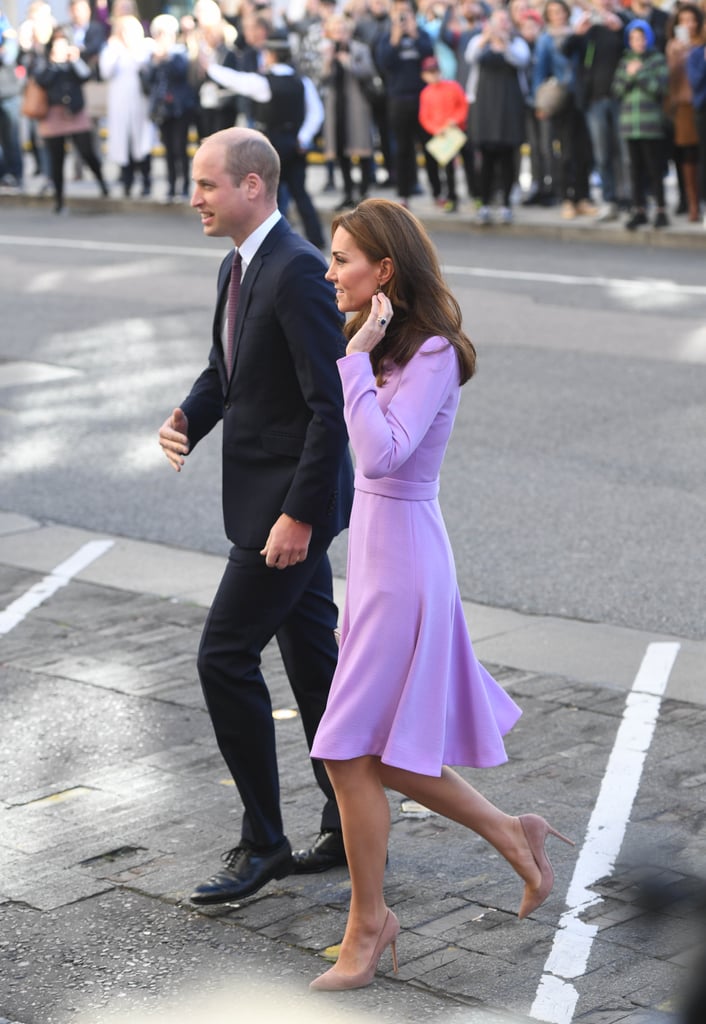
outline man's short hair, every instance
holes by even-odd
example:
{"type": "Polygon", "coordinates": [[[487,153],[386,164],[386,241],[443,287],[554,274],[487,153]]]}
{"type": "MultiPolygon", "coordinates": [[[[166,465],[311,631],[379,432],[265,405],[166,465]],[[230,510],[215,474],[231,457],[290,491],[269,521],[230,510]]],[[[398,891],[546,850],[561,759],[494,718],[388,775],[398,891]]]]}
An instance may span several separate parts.
{"type": "Polygon", "coordinates": [[[248,174],[254,173],[261,178],[265,186],[265,191],[268,198],[276,198],[280,175],[280,162],[278,154],[266,136],[254,130],[242,135],[237,135],[225,142],[225,168],[235,185],[239,185],[248,174]]]}

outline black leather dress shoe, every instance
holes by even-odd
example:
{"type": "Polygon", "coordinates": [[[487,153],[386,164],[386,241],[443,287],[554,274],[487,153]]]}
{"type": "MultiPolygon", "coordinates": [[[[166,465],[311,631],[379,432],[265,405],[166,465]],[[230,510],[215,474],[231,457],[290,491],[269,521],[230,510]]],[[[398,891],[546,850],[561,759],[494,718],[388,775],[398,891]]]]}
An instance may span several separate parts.
{"type": "Polygon", "coordinates": [[[323,830],[308,850],[295,851],[292,855],[293,873],[319,873],[347,863],[341,830],[323,830]]]}
{"type": "Polygon", "coordinates": [[[225,868],[197,887],[189,898],[192,903],[199,905],[219,904],[239,900],[255,893],[272,879],[281,879],[292,872],[292,856],[290,844],[286,839],[282,845],[267,853],[259,853],[246,843],[239,845],[224,856],[225,868]]]}

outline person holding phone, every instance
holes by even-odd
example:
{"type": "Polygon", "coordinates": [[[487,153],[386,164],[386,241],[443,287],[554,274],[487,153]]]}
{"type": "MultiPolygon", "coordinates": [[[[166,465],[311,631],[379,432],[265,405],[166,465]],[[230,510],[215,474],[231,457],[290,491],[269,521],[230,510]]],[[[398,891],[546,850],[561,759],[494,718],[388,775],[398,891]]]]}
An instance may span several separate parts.
{"type": "Polygon", "coordinates": [[[331,257],[326,279],[334,284],[339,311],[350,315],[345,326],[346,354],[336,361],[344,395],[344,414],[356,462],[340,652],[328,700],[312,748],[312,756],[323,758],[338,801],[351,882],[349,914],[337,964],[309,984],[316,991],[338,991],[370,985],[383,952],[391,946],[395,970],[399,921],[385,900],[384,877],[391,816],[386,789],[400,793],[479,834],[498,851],[525,884],[517,917],[528,917],[550,896],[554,877],[544,846],[549,834],[571,843],[537,813],[514,816],[495,806],[450,766],[492,767],[507,760],[503,739],[520,717],[520,708],[476,659],[467,630],[451,549],[439,502],[439,475],[464,384],[475,374],[476,351],[463,326],[460,306],[443,279],[436,250],[419,221],[397,203],[371,198],[333,219],[331,257]]]}
{"type": "Polygon", "coordinates": [[[676,8],[666,49],[666,56],[669,73],[668,96],[668,110],[673,129],[673,155],[679,180],[683,183],[686,210],[689,222],[697,222],[699,218],[699,183],[698,179],[699,157],[699,136],[697,127],[693,92],[687,76],[687,58],[692,49],[703,42],[704,14],[695,4],[685,3],[676,8]]]}
{"type": "MultiPolygon", "coordinates": [[[[700,194],[702,202],[706,196],[706,49],[702,39],[700,44],[692,49],[688,54],[686,67],[688,80],[692,90],[694,111],[699,141],[698,151],[699,161],[699,178],[700,194]]],[[[706,217],[703,225],[706,229],[706,217]]]]}
{"type": "Polygon", "coordinates": [[[498,181],[501,194],[500,222],[504,224],[512,223],[511,194],[516,178],[519,150],[525,139],[525,96],[523,85],[531,57],[529,46],[523,38],[514,32],[509,12],[502,8],[492,11],[481,32],[470,40],[466,54],[471,70],[467,91],[470,103],[470,133],[481,154],[479,224],[489,224],[491,220],[491,205],[498,181]]]}
{"type": "Polygon", "coordinates": [[[47,91],[49,104],[47,116],[39,121],[38,133],[45,141],[49,155],[52,182],[54,186],[54,211],[61,214],[64,209],[64,169],[66,140],[70,138],[81,158],[96,178],[103,196],[107,196],[109,190],[103,176],[101,162],[95,147],[92,131],[92,124],[85,107],[83,84],[92,77],[92,70],[81,57],[79,48],[71,43],[68,30],[58,26],[52,34],[47,47],[46,59],[38,59],[34,67],[35,80],[47,91]]]}
{"type": "Polygon", "coordinates": [[[419,96],[425,84],[421,72],[422,60],[434,55],[433,43],[428,33],[418,26],[411,3],[407,0],[394,0],[391,9],[391,28],[378,43],[375,53],[376,62],[386,83],[388,98],[388,121],[394,141],[395,174],[399,199],[403,206],[408,207],[417,182],[416,162],[418,145],[423,146],[423,131],[419,122],[419,96]]]}
{"type": "Polygon", "coordinates": [[[628,19],[612,0],[592,0],[590,9],[575,22],[572,33],[566,42],[564,52],[577,69],[577,93],[581,106],[585,113],[591,140],[595,165],[601,179],[602,205],[597,218],[602,222],[616,221],[619,216],[620,204],[627,200],[628,182],[629,178],[618,126],[619,104],[611,91],[614,75],[625,48],[623,35],[628,19]]]}

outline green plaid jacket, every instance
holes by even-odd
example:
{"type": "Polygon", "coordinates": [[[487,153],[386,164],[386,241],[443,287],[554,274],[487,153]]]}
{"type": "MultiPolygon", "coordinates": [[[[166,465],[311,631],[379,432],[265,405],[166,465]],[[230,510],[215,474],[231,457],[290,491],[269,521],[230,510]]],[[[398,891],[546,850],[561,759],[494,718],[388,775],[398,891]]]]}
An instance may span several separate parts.
{"type": "Polygon", "coordinates": [[[664,54],[654,50],[642,55],[637,55],[628,50],[623,56],[616,70],[612,86],[612,93],[620,102],[619,128],[622,137],[628,139],[639,139],[662,138],[665,133],[665,118],[663,103],[668,87],[668,70],[664,54]],[[632,76],[627,75],[627,65],[634,60],[642,61],[640,69],[632,76]]]}

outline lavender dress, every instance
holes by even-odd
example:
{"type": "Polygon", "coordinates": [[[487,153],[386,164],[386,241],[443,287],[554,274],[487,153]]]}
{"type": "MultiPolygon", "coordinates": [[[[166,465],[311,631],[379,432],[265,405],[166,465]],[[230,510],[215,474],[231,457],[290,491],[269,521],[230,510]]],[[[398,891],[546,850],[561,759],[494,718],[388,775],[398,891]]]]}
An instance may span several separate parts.
{"type": "Polygon", "coordinates": [[[439,473],[460,400],[457,354],[444,338],[429,338],[405,368],[389,367],[384,386],[378,389],[367,353],[354,353],[338,361],[345,399],[345,415],[356,460],[355,493],[349,536],[346,600],[342,623],[340,654],[327,705],[312,747],[312,756],[336,760],[376,754],[387,764],[422,774],[439,776],[443,765],[492,766],[507,760],[502,737],[518,720],[521,710],[476,660],[466,626],[449,542],[438,502],[439,473]]]}

